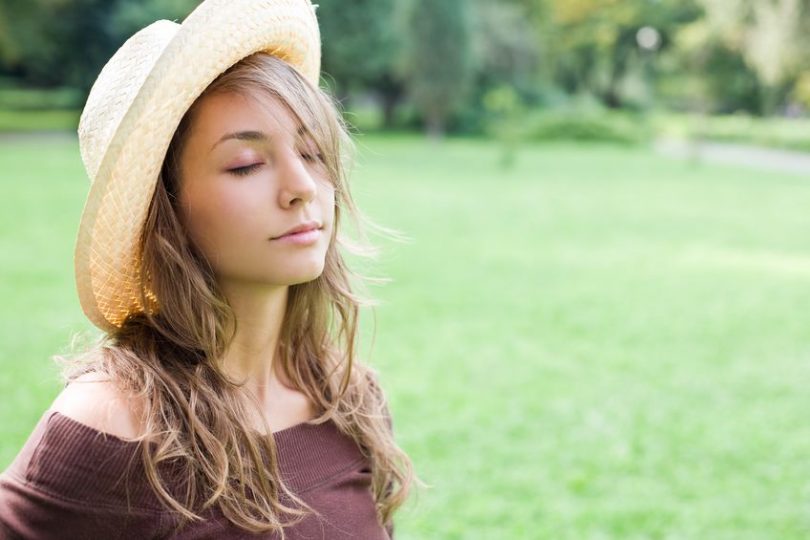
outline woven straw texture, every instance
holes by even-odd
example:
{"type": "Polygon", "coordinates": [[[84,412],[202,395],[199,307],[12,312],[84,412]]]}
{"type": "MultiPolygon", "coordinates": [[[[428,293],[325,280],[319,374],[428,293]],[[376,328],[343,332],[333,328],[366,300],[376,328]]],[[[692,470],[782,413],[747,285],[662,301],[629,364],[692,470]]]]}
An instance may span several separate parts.
{"type": "Polygon", "coordinates": [[[78,129],[81,156],[91,183],[80,224],[74,257],[76,283],[82,308],[93,324],[107,332],[119,327],[130,313],[159,308],[158,301],[152,294],[146,307],[138,299],[138,244],[148,208],[168,145],[182,117],[194,101],[217,76],[243,58],[259,51],[265,51],[285,60],[316,86],[319,81],[321,56],[319,31],[314,6],[307,0],[205,0],[180,24],[164,20],[156,22],[141,30],[124,43],[103,68],[92,88],[81,116],[78,129]]]}

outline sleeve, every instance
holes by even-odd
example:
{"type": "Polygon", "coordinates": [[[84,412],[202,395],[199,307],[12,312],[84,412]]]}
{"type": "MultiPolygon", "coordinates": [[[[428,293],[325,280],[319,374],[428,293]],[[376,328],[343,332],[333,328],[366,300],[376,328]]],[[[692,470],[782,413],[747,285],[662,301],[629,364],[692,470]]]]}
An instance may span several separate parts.
{"type": "Polygon", "coordinates": [[[51,412],[44,416],[11,464],[0,476],[0,539],[42,540],[67,538],[76,539],[152,539],[161,525],[161,513],[148,506],[139,506],[137,496],[144,491],[138,482],[130,493],[132,478],[126,478],[121,473],[129,470],[133,447],[100,437],[87,426],[51,412]]]}
{"type": "Polygon", "coordinates": [[[56,496],[20,482],[4,473],[0,478],[0,537],[4,540],[54,540],[62,538],[80,539],[123,539],[150,538],[147,532],[158,516],[143,512],[101,507],[91,507],[76,501],[64,500],[56,496]]]}

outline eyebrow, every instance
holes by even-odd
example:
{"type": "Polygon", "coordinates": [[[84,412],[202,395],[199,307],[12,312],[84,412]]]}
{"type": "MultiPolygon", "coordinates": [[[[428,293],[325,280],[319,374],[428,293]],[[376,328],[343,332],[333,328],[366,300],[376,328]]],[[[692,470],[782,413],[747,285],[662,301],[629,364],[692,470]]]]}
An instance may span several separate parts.
{"type": "MultiPolygon", "coordinates": [[[[211,152],[219,144],[227,140],[234,139],[254,142],[259,141],[268,141],[271,137],[263,131],[247,130],[249,131],[243,131],[226,134],[222,137],[211,147],[211,152]]],[[[303,126],[299,126],[297,132],[299,136],[304,134],[306,130],[303,126]]]]}

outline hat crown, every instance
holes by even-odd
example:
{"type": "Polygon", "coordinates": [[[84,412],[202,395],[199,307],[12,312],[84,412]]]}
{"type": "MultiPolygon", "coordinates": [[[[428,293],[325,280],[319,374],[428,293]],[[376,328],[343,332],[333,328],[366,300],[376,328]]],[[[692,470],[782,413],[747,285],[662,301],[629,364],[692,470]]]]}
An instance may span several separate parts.
{"type": "Polygon", "coordinates": [[[114,134],[161,55],[178,31],[180,25],[171,21],[159,20],[142,29],[129,38],[116,52],[104,66],[92,87],[79,121],[78,130],[81,157],[91,181],[95,180],[103,157],[106,152],[114,134]]]}
{"type": "MultiPolygon", "coordinates": [[[[198,70],[196,65],[183,65],[182,51],[196,51],[199,56],[193,61],[213,65],[217,74],[233,64],[226,51],[241,49],[254,51],[263,50],[281,58],[297,69],[316,86],[320,72],[320,34],[315,14],[316,8],[309,0],[205,0],[186,19],[182,25],[166,20],[159,20],[142,29],[130,37],[104,66],[92,88],[80,118],[78,129],[81,156],[91,182],[95,181],[104,160],[115,155],[117,151],[109,152],[124,117],[133,109],[142,109],[146,102],[133,107],[135,100],[144,101],[159,97],[152,91],[155,81],[147,84],[147,78],[161,78],[182,69],[191,79],[198,70]],[[146,86],[150,88],[144,96],[138,96],[146,86]]],[[[193,101],[202,89],[189,85],[175,87],[171,95],[163,98],[193,101]]]]}

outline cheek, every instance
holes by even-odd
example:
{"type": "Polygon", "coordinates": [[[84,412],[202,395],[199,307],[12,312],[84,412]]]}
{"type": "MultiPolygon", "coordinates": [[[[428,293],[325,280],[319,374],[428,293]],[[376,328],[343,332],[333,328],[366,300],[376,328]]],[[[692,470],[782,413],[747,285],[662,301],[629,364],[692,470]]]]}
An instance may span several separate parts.
{"type": "Polygon", "coordinates": [[[193,240],[204,250],[222,249],[222,242],[233,242],[234,238],[241,236],[239,232],[242,226],[250,222],[251,211],[250,206],[255,203],[236,192],[225,189],[210,189],[205,191],[199,190],[191,190],[181,198],[185,224],[193,240]]]}

